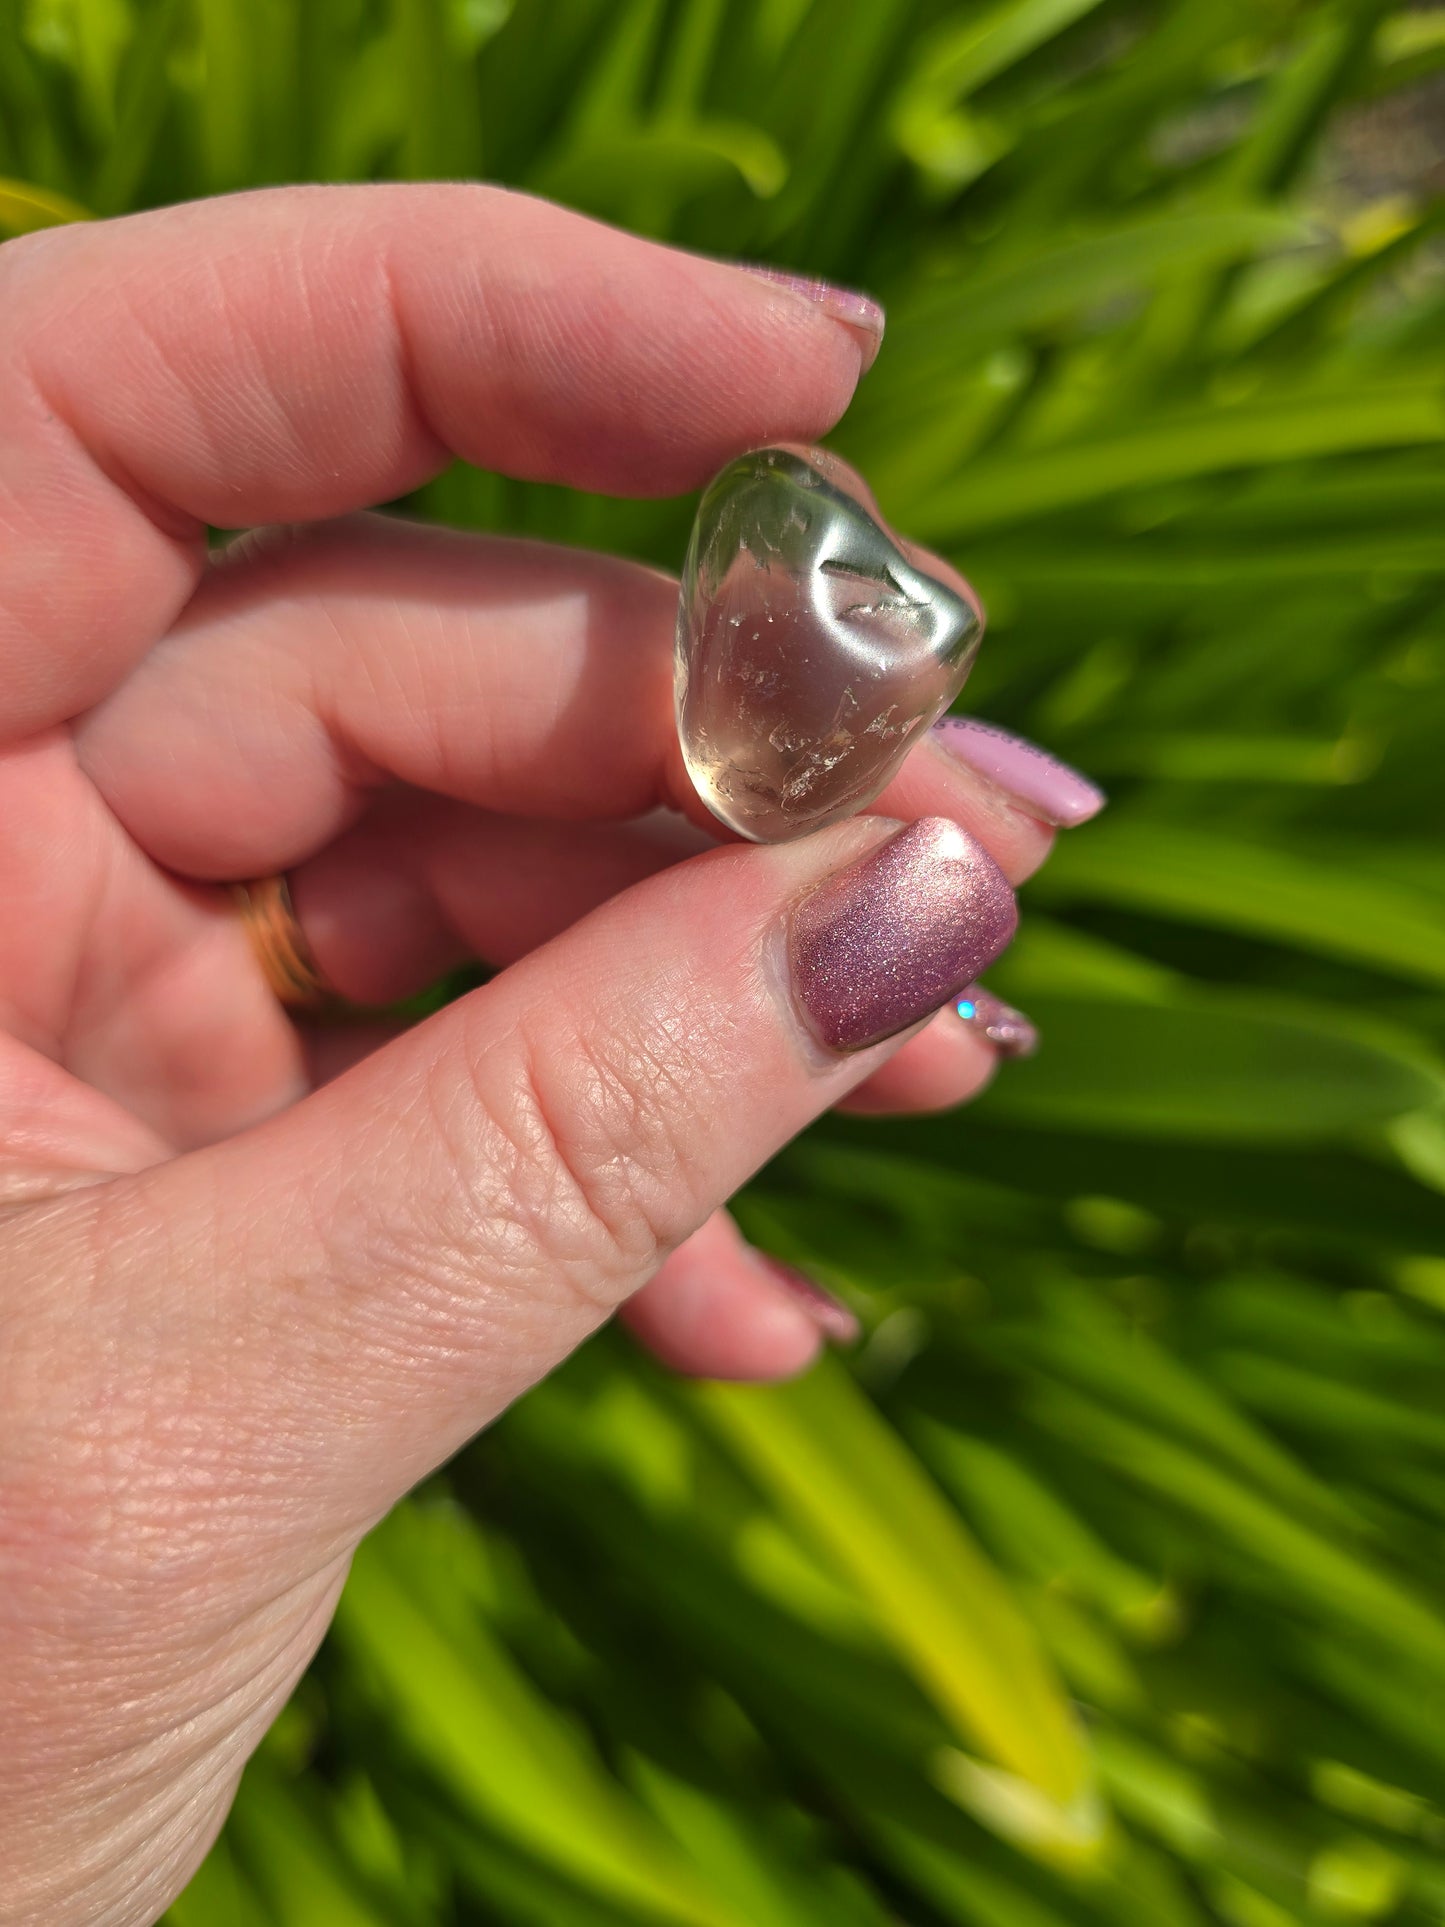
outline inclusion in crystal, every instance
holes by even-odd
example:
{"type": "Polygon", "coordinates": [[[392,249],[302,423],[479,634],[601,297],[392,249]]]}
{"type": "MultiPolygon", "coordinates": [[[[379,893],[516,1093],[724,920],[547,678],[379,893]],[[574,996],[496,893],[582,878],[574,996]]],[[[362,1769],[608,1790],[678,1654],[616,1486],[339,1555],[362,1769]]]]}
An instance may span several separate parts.
{"type": "Polygon", "coordinates": [[[901,541],[885,525],[866,486],[852,469],[823,449],[781,444],[755,451],[729,464],[710,484],[699,506],[682,577],[676,644],[676,710],[682,750],[693,784],[712,812],[742,836],[769,843],[790,840],[847,817],[873,800],[895,774],[908,750],[957,697],[977,652],[983,625],[959,575],[901,541]]]}

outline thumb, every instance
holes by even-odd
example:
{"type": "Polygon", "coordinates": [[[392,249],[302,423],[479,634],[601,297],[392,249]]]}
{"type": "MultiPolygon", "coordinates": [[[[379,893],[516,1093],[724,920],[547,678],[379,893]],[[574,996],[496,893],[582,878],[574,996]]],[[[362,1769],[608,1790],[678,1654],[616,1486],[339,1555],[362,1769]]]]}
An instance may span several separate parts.
{"type": "Polygon", "coordinates": [[[875,1068],[909,1031],[984,969],[1013,936],[1013,893],[983,848],[952,822],[932,818],[901,828],[869,817],[788,846],[718,848],[636,886],[294,1108],[241,1137],[105,1187],[106,1245],[124,1269],[128,1345],[105,1348],[134,1374],[137,1291],[157,1363],[147,1382],[174,1389],[213,1437],[201,1461],[226,1483],[230,1517],[251,1516],[258,1487],[286,1495],[285,1518],[328,1540],[356,1534],[592,1331],[773,1152],[875,1068]]]}

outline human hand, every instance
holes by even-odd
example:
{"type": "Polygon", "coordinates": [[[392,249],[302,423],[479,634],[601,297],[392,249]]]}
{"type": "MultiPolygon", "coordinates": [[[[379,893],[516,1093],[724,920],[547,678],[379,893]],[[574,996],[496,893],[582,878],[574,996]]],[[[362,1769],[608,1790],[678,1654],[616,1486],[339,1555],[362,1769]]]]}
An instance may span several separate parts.
{"type": "Polygon", "coordinates": [[[148,1922],[180,1888],[221,1822],[242,1766],[315,1649],[359,1538],[399,1497],[624,1303],[635,1332],[682,1370],[765,1377],[804,1365],[820,1324],[744,1247],[720,1207],[757,1165],[830,1104],[926,1108],[970,1095],[994,1061],[982,1037],[936,1005],[1012,928],[1008,889],[1046,854],[1048,827],[932,739],[868,816],[781,849],[713,842],[680,768],[670,710],[674,585],[653,571],[586,553],[454,535],[356,512],[414,489],[454,453],[507,473],[625,494],[684,490],[749,445],[822,435],[845,408],[868,350],[867,331],[788,287],[635,240],[519,196],[473,187],[284,190],[30,237],[0,250],[8,354],[0,378],[0,870],[7,913],[0,935],[0,1406],[6,1426],[0,1508],[0,1919],[13,1923],[148,1922]],[[285,869],[318,963],[345,997],[375,1003],[415,990],[464,954],[509,966],[491,984],[396,1038],[371,1027],[298,1031],[267,987],[224,882],[285,869]],[[270,527],[207,562],[205,525],[270,527]],[[826,955],[843,930],[847,984],[826,955]]]}

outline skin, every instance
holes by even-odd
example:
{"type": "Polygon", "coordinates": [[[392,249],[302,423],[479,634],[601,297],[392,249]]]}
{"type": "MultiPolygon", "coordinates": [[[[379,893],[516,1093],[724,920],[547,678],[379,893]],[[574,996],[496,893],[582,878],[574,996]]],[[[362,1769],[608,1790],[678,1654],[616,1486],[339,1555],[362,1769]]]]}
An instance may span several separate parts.
{"type": "Polygon", "coordinates": [[[946,814],[976,833],[1015,883],[1044,859],[1050,832],[927,744],[868,816],[779,850],[721,843],[680,775],[669,702],[673,583],[616,559],[420,529],[363,512],[416,486],[454,454],[512,474],[624,494],[683,491],[751,445],[823,435],[849,403],[868,344],[796,290],[630,238],[516,194],[454,187],[283,190],[30,237],[0,249],[0,898],[0,1410],[6,1415],[0,1473],[0,1921],[144,1923],[180,1890],[222,1821],[240,1771],[325,1629],[356,1542],[394,1502],[613,1313],[679,1370],[758,1378],[800,1370],[820,1343],[817,1325],[751,1257],[721,1206],[759,1164],[826,1107],[933,1108],[973,1095],[994,1069],[989,1046],[948,1014],[858,1056],[826,1060],[806,1038],[773,967],[788,903],[902,819],[946,814]],[[297,1030],[267,989],[223,882],[285,868],[320,964],[356,1000],[396,997],[463,955],[509,965],[489,986],[405,1034],[297,1030]],[[207,562],[204,525],[264,528],[207,562]]]}

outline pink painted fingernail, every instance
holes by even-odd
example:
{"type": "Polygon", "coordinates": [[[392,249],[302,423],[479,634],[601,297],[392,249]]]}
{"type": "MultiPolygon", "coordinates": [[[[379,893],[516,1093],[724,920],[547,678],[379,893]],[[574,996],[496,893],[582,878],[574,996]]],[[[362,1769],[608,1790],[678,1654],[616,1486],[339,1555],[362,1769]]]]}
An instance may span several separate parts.
{"type": "Polygon", "coordinates": [[[1025,739],[993,725],[972,718],[947,716],[933,727],[942,747],[978,774],[1005,791],[1032,814],[1055,827],[1072,827],[1088,821],[1106,804],[1106,794],[1084,776],[1025,739]]]}
{"type": "Polygon", "coordinates": [[[737,263],[744,270],[804,298],[853,333],[862,351],[862,371],[866,373],[876,358],[885,331],[886,317],[881,305],[865,294],[783,268],[757,264],[737,263]]]}
{"type": "Polygon", "coordinates": [[[813,1034],[828,1050],[846,1052],[866,1047],[908,1028],[956,997],[1009,945],[1018,921],[1013,894],[1005,878],[981,844],[947,818],[925,818],[904,827],[861,858],[815,885],[794,907],[787,931],[793,994],[813,1034]]]}
{"type": "Polygon", "coordinates": [[[854,1313],[839,1299],[801,1271],[763,1252],[754,1250],[752,1256],[772,1281],[784,1289],[819,1329],[835,1344],[853,1344],[860,1334],[860,1323],[854,1313]]]}
{"type": "Polygon", "coordinates": [[[1030,1057],[1038,1047],[1039,1035],[1035,1026],[1025,1014],[997,997],[980,984],[974,983],[966,988],[953,1006],[961,1020],[984,1036],[1002,1058],[1030,1057]]]}

